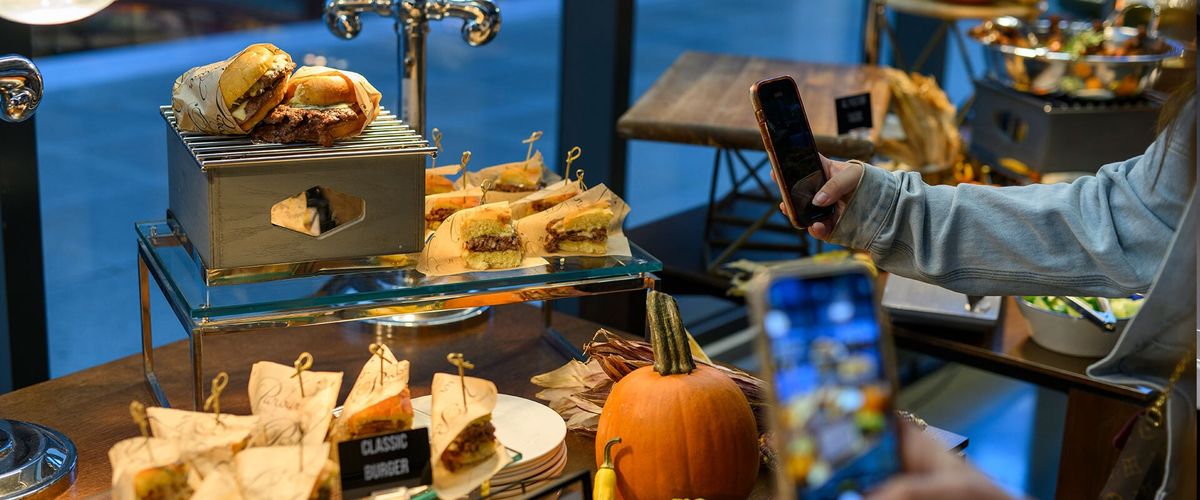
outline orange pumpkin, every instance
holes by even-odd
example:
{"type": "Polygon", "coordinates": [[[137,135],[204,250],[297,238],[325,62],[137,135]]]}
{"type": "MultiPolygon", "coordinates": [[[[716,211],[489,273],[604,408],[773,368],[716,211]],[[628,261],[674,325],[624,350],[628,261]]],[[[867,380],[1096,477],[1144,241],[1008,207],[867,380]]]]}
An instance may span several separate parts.
{"type": "Polygon", "coordinates": [[[747,498],[755,483],[759,466],[759,453],[755,417],[743,393],[729,377],[712,367],[694,364],[676,303],[669,295],[651,291],[647,300],[652,345],[655,355],[655,365],[640,368],[627,375],[614,385],[601,413],[596,440],[597,467],[602,463],[605,444],[613,437],[621,437],[621,442],[612,448],[612,458],[617,475],[617,496],[628,500],[641,499],[702,498],[710,500],[747,498]]]}

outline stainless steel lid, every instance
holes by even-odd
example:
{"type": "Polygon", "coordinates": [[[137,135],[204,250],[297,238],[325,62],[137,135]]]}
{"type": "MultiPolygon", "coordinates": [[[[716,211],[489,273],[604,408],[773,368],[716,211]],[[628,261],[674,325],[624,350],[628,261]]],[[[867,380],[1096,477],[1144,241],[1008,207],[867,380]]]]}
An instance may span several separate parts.
{"type": "Polygon", "coordinates": [[[246,135],[211,135],[182,131],[177,128],[174,112],[170,106],[160,106],[160,112],[172,130],[184,144],[204,171],[225,167],[234,167],[278,161],[290,161],[323,158],[336,158],[407,154],[436,154],[436,149],[430,146],[426,139],[382,106],[378,116],[360,135],[335,142],[330,148],[310,143],[283,144],[273,143],[255,143],[246,135]]]}
{"type": "Polygon", "coordinates": [[[77,452],[73,443],[63,434],[55,430],[36,424],[18,421],[0,419],[0,499],[31,498],[54,498],[69,487],[74,480],[77,461],[77,452]]]}

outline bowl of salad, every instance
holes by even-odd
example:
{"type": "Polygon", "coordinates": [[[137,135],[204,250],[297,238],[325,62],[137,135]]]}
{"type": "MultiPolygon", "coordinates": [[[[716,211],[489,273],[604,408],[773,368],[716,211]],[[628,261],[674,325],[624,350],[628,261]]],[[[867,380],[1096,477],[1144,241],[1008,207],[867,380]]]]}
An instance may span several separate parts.
{"type": "MultiPolygon", "coordinates": [[[[1032,340],[1046,349],[1068,355],[1082,357],[1101,357],[1107,355],[1115,344],[1128,321],[1137,314],[1144,302],[1142,297],[1118,298],[1107,299],[1110,307],[1117,320],[1116,331],[1106,331],[1084,318],[1061,299],[1051,296],[1023,296],[1017,298],[1018,307],[1030,326],[1032,340]]],[[[1099,298],[1081,298],[1094,309],[1098,311],[1102,310],[1099,298]]]]}

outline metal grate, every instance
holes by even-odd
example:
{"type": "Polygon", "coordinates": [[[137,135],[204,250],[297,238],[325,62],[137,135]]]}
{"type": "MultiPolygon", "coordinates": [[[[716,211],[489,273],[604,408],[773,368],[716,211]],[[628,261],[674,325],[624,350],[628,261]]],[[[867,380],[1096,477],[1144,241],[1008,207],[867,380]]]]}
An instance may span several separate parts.
{"type": "Polygon", "coordinates": [[[238,165],[250,162],[262,162],[326,158],[370,156],[384,154],[436,154],[435,149],[418,133],[386,109],[381,107],[378,117],[358,136],[337,141],[329,148],[310,143],[283,144],[253,142],[248,135],[212,135],[182,131],[177,128],[174,112],[170,106],[160,106],[160,112],[170,127],[189,151],[203,170],[229,165],[238,165]]]}

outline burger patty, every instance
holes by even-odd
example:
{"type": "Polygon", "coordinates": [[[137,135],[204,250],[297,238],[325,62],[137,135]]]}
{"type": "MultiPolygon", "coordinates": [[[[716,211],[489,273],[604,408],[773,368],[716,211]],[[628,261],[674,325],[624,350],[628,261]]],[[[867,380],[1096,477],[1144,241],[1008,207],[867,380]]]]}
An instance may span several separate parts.
{"type": "Polygon", "coordinates": [[[537,191],[545,186],[545,182],[539,182],[535,185],[526,185],[504,184],[496,183],[490,188],[495,191],[506,192],[518,192],[537,191]]]}
{"type": "Polygon", "coordinates": [[[359,116],[356,111],[347,107],[315,108],[298,108],[282,104],[272,110],[254,129],[251,134],[254,139],[267,142],[283,143],[304,142],[315,142],[327,147],[332,146],[335,139],[329,131],[339,123],[356,120],[359,116]]]}
{"type": "Polygon", "coordinates": [[[490,455],[476,456],[484,445],[493,445],[495,439],[494,435],[495,429],[490,420],[484,420],[480,419],[472,422],[448,445],[441,455],[441,460],[448,470],[453,471],[487,457],[490,455]]]}
{"type": "Polygon", "coordinates": [[[510,235],[483,235],[472,238],[465,242],[465,246],[468,251],[479,252],[507,251],[520,249],[520,241],[515,233],[510,235]]]}
{"type": "Polygon", "coordinates": [[[606,241],[607,235],[607,228],[602,227],[584,231],[579,230],[562,232],[562,233],[556,231],[551,227],[547,227],[549,237],[545,246],[547,251],[552,252],[558,251],[560,247],[560,242],[567,241],[581,241],[602,242],[606,241]]]}
{"type": "Polygon", "coordinates": [[[267,72],[240,97],[231,104],[230,110],[236,109],[244,102],[245,115],[247,119],[253,116],[266,104],[273,94],[270,90],[282,84],[284,79],[290,74],[295,65],[294,63],[288,65],[284,70],[267,72]]]}
{"type": "Polygon", "coordinates": [[[461,210],[460,208],[450,207],[442,207],[431,210],[428,214],[425,215],[425,220],[431,222],[441,222],[446,220],[451,215],[461,210]]]}

